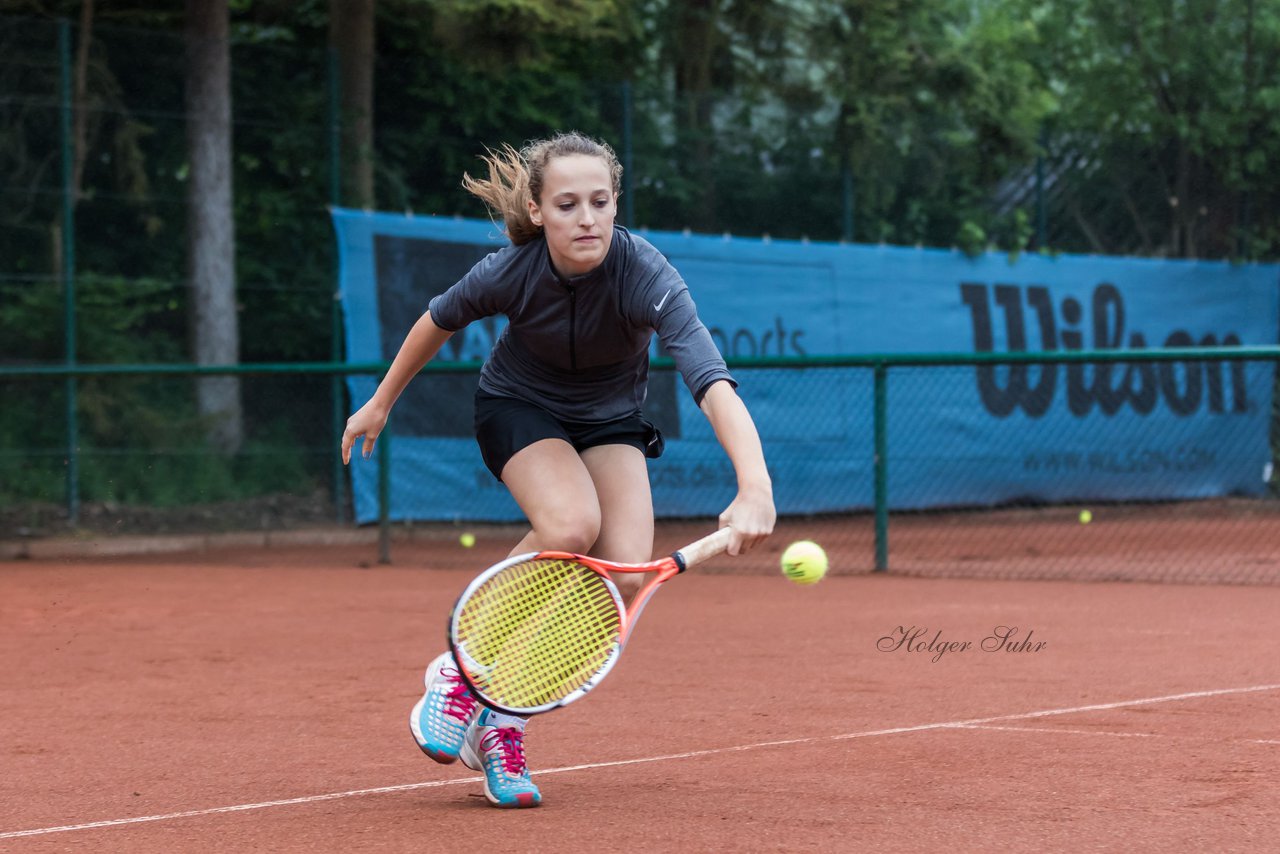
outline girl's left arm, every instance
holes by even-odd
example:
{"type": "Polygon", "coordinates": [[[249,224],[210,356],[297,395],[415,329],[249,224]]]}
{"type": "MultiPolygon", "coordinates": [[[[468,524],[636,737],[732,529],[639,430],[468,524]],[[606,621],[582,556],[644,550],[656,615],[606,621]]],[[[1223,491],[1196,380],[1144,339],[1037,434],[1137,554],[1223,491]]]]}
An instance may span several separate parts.
{"type": "Polygon", "coordinates": [[[748,410],[730,382],[721,380],[713,383],[702,396],[701,407],[732,464],[737,478],[738,492],[731,504],[719,516],[720,527],[731,526],[735,533],[728,552],[733,555],[743,554],[772,533],[776,518],[771,479],[767,469],[758,432],[748,410]]]}

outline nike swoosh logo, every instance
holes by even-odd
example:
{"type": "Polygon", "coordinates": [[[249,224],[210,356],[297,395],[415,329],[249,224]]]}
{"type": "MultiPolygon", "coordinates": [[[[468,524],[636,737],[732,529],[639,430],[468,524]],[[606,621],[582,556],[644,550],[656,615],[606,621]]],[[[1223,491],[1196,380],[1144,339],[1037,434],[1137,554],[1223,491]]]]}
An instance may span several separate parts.
{"type": "Polygon", "coordinates": [[[659,301],[653,305],[655,311],[660,311],[662,307],[665,303],[667,299],[671,292],[670,288],[659,301]]]}

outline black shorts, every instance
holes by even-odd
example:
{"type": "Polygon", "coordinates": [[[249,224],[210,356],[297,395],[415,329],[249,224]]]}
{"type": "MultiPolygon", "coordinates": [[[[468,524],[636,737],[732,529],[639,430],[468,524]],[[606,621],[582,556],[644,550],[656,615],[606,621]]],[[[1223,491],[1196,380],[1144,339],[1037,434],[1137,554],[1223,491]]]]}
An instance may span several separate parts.
{"type": "Polygon", "coordinates": [[[660,431],[639,412],[608,422],[577,422],[560,419],[539,406],[520,400],[477,391],[475,398],[475,434],[486,466],[500,481],[502,469],[517,452],[539,440],[550,438],[563,439],[579,452],[591,447],[610,444],[632,445],[650,458],[658,458],[664,450],[664,441],[660,431]]]}

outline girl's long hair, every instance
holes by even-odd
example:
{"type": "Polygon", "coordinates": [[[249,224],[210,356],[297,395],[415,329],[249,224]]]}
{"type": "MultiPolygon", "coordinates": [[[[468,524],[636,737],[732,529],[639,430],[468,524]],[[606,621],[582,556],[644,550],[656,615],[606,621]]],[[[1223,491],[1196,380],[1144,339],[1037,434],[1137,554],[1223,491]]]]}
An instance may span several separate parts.
{"type": "Polygon", "coordinates": [[[587,155],[601,158],[609,169],[614,195],[620,194],[622,168],[614,151],[609,145],[574,131],[531,142],[519,151],[505,143],[496,151],[488,149],[482,158],[488,166],[488,179],[478,179],[464,173],[462,187],[485,202],[495,223],[499,217],[508,236],[514,245],[522,245],[536,239],[542,232],[542,227],[534,224],[529,215],[528,202],[540,200],[546,166],[554,158],[573,155],[587,155]]]}

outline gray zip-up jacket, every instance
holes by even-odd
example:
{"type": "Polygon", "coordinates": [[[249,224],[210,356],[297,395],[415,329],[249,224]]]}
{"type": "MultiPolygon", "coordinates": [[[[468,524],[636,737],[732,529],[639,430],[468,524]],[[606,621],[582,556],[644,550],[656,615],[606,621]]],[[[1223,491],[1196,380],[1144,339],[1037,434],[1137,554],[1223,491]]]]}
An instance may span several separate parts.
{"type": "Polygon", "coordinates": [[[633,414],[641,409],[647,393],[650,342],[655,331],[697,402],[715,380],[725,379],[735,384],[707,329],[697,316],[696,307],[681,276],[648,241],[615,224],[610,250],[602,264],[584,275],[564,280],[553,270],[544,238],[499,250],[480,260],[461,280],[428,303],[432,320],[442,329],[456,332],[479,318],[501,314],[509,320],[482,369],[479,388],[489,393],[529,401],[568,421],[603,422],[633,414]]]}

